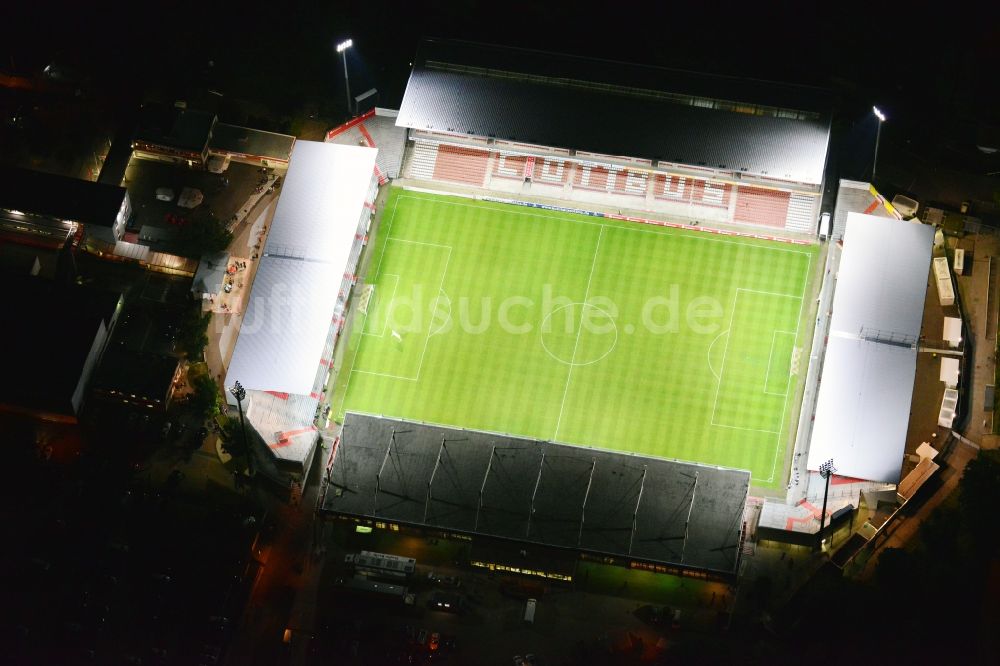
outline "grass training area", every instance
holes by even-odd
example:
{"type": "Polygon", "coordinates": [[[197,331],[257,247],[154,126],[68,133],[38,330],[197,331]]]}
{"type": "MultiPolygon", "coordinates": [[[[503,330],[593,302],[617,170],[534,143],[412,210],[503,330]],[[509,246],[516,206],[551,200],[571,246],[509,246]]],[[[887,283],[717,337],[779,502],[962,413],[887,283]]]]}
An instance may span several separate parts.
{"type": "Polygon", "coordinates": [[[591,216],[394,189],[387,199],[365,279],[355,294],[357,311],[331,401],[340,420],[348,410],[750,470],[756,487],[777,488],[781,483],[783,454],[797,419],[796,389],[807,368],[812,267],[819,247],[612,220],[591,216]]]}

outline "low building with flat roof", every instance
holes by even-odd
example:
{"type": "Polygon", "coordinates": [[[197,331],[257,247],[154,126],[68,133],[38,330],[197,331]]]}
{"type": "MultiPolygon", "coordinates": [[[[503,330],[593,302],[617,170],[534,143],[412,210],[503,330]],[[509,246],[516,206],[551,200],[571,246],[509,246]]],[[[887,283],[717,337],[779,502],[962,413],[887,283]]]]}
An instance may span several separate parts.
{"type": "Polygon", "coordinates": [[[287,168],[295,141],[294,136],[243,127],[219,122],[215,126],[209,146],[210,153],[215,156],[264,167],[287,168]]]}
{"type": "Polygon", "coordinates": [[[169,407],[180,368],[179,360],[174,356],[124,349],[112,348],[107,351],[99,369],[95,374],[92,386],[94,398],[162,411],[169,407]]]}
{"type": "Polygon", "coordinates": [[[83,408],[91,378],[99,365],[123,305],[122,294],[76,285],[70,286],[31,276],[7,276],[2,285],[9,356],[7,370],[0,385],[0,409],[44,419],[75,422],[83,408]]]}
{"type": "Polygon", "coordinates": [[[148,104],[143,106],[139,115],[138,125],[132,145],[134,153],[138,157],[186,165],[190,167],[203,168],[208,158],[209,152],[208,148],[217,120],[215,114],[203,111],[188,109],[182,101],[172,106],[161,104],[148,104]]]}
{"type": "Polygon", "coordinates": [[[123,187],[12,167],[0,167],[0,234],[51,247],[59,247],[74,235],[89,237],[113,244],[122,237],[131,209],[128,193],[123,187]]]}

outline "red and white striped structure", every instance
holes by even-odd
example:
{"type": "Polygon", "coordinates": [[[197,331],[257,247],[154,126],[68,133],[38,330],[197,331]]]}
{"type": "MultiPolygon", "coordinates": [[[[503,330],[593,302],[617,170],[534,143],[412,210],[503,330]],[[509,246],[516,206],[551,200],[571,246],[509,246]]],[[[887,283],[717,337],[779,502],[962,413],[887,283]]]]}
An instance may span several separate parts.
{"type": "Polygon", "coordinates": [[[410,143],[403,165],[403,176],[416,181],[438,181],[507,193],[543,197],[671,216],[690,222],[745,225],[804,234],[815,234],[822,194],[821,185],[797,183],[671,163],[577,151],[520,143],[410,129],[410,143]]]}

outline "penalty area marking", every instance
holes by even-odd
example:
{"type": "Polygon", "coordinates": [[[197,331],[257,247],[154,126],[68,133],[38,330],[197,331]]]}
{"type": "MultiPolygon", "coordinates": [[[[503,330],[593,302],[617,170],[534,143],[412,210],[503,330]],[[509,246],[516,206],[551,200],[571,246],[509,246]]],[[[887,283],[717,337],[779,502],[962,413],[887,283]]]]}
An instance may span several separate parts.
{"type": "Polygon", "coordinates": [[[431,337],[443,333],[448,324],[450,323],[452,315],[451,311],[452,303],[450,296],[442,288],[439,293],[439,301],[431,315],[432,324],[437,315],[438,311],[437,306],[440,302],[440,298],[443,296],[447,303],[447,312],[443,319],[442,323],[438,326],[431,329],[428,335],[431,337]]]}
{"type": "Polygon", "coordinates": [[[767,390],[768,383],[771,369],[776,338],[778,334],[787,335],[791,335],[793,339],[793,354],[794,352],[794,344],[798,333],[794,331],[776,330],[773,331],[767,367],[764,380],[764,388],[763,393],[770,395],[782,397],[787,397],[790,382],[786,377],[785,387],[785,391],[780,393],[767,390]]]}
{"type": "MultiPolygon", "coordinates": [[[[378,338],[384,337],[389,319],[388,313],[391,312],[392,302],[394,301],[399,283],[399,275],[387,273],[383,276],[387,278],[391,277],[395,278],[394,283],[390,297],[387,303],[387,308],[380,332],[377,334],[362,330],[362,335],[378,338]]],[[[364,328],[367,328],[368,320],[368,315],[366,311],[365,315],[366,319],[364,328]]],[[[379,300],[379,292],[376,290],[375,298],[379,300]]],[[[377,307],[380,301],[377,301],[375,305],[377,307]]]]}
{"type": "MultiPolygon", "coordinates": [[[[429,341],[432,336],[432,332],[429,328],[424,338],[424,343],[418,363],[416,376],[412,377],[383,373],[355,368],[352,361],[351,376],[355,373],[378,376],[386,378],[410,381],[419,381],[429,341]]],[[[404,242],[441,248],[448,250],[438,290],[431,310],[432,316],[437,310],[442,294],[448,298],[443,288],[447,276],[452,250],[452,246],[395,238],[390,238],[385,242],[393,241],[404,242]]],[[[350,382],[350,376],[348,382],[348,389],[350,382]]],[[[345,390],[345,403],[346,401],[346,388],[345,390]]],[[[356,358],[358,349],[355,353],[356,358]]]]}
{"type": "MultiPolygon", "coordinates": [[[[780,424],[778,430],[768,430],[721,423],[716,423],[716,416],[721,388],[725,372],[729,343],[733,336],[731,332],[734,326],[740,292],[748,292],[772,297],[804,300],[804,296],[798,296],[781,293],[742,288],[736,288],[733,298],[729,328],[723,355],[722,367],[719,373],[716,393],[710,422],[712,426],[758,433],[781,435],[780,424]]],[[[772,337],[771,351],[773,351],[774,335],[772,337]]],[[[781,418],[781,424],[784,420],[784,409],[781,418]]],[[[712,370],[710,362],[709,369],[712,370]]],[[[787,388],[785,394],[787,398],[787,388]]]]}
{"type": "Polygon", "coordinates": [[[709,346],[707,353],[707,364],[714,377],[721,383],[721,378],[720,374],[716,372],[711,363],[711,353],[714,347],[723,336],[729,333],[729,328],[719,333],[709,346]]]}

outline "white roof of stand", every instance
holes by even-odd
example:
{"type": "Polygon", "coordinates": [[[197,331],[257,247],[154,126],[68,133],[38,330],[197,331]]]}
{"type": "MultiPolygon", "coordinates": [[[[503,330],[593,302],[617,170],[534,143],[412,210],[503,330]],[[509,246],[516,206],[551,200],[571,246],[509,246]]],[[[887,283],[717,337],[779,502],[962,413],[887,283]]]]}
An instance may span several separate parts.
{"type": "Polygon", "coordinates": [[[345,146],[318,142],[298,141],[294,147],[288,171],[283,182],[275,214],[263,254],[302,258],[337,264],[343,268],[346,264],[374,168],[377,149],[358,146],[345,146]]]}
{"type": "Polygon", "coordinates": [[[376,149],[303,141],[296,144],[258,268],[226,379],[227,387],[239,380],[247,389],[307,395],[311,392],[348,260],[352,249],[375,164],[376,149]]]}
{"type": "Polygon", "coordinates": [[[858,213],[849,213],[834,300],[831,330],[859,335],[862,328],[871,331],[906,332],[918,336],[922,319],[933,233],[933,228],[926,225],[858,213]]]}
{"type": "Polygon", "coordinates": [[[822,462],[832,458],[838,474],[878,482],[899,483],[916,367],[916,351],[926,293],[933,238],[933,227],[852,212],[848,218],[819,393],[808,460],[809,470],[817,470],[822,462]]]}

